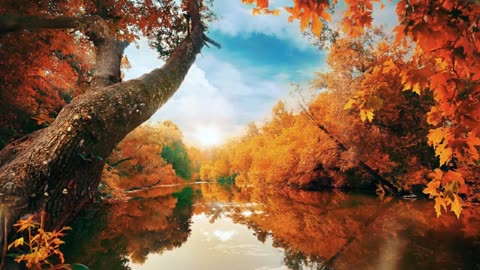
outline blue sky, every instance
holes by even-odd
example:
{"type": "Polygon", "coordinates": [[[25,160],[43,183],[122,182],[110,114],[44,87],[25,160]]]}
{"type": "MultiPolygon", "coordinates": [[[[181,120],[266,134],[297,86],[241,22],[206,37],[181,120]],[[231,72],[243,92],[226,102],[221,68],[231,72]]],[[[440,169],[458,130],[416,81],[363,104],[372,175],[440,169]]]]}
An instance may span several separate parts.
{"type": "MultiPolygon", "coordinates": [[[[290,83],[305,83],[314,78],[314,72],[326,69],[325,57],[326,53],[312,46],[309,40],[303,37],[299,30],[298,22],[288,23],[287,15],[284,11],[280,16],[251,16],[251,8],[243,4],[238,0],[217,0],[214,4],[214,11],[220,16],[219,20],[209,25],[208,36],[222,44],[222,49],[204,48],[177,93],[152,117],[151,121],[173,120],[181,129],[187,143],[198,145],[200,141],[199,132],[205,127],[216,129],[222,139],[240,135],[249,121],[259,122],[268,119],[272,106],[280,99],[289,99],[290,83]]],[[[130,45],[125,52],[133,67],[126,71],[126,79],[135,78],[161,65],[162,61],[158,59],[156,52],[148,47],[144,40],[139,40],[140,50],[130,45]]],[[[387,21],[392,12],[379,12],[380,22],[387,21]]]]}

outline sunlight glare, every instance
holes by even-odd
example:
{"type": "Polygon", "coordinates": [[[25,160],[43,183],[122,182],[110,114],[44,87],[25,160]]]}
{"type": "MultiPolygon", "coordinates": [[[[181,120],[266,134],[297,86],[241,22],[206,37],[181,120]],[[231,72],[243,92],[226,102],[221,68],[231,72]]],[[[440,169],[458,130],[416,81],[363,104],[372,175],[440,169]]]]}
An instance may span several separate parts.
{"type": "Polygon", "coordinates": [[[196,138],[203,147],[209,147],[220,144],[221,143],[223,139],[221,133],[217,127],[212,125],[208,126],[202,126],[197,128],[196,134],[196,138]]]}

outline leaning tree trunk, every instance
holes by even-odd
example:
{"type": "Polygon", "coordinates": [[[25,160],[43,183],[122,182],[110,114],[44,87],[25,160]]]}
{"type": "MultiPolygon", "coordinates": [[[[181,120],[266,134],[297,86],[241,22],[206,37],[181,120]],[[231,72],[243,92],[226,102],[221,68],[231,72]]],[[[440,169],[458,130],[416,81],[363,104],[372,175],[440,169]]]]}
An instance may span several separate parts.
{"type": "MultiPolygon", "coordinates": [[[[139,78],[90,91],[74,99],[69,105],[65,106],[50,126],[29,135],[9,145],[0,151],[0,196],[7,197],[14,202],[0,212],[9,210],[8,229],[23,214],[45,210],[49,218],[48,227],[57,227],[77,213],[85,204],[93,199],[97,188],[105,161],[117,143],[136,127],[151,117],[153,113],[171,97],[179,87],[204,43],[203,27],[200,18],[197,1],[191,0],[188,7],[192,22],[192,28],[190,34],[174,51],[163,67],[146,74],[139,78]]],[[[1,205],[5,208],[6,204],[1,205]]]]}

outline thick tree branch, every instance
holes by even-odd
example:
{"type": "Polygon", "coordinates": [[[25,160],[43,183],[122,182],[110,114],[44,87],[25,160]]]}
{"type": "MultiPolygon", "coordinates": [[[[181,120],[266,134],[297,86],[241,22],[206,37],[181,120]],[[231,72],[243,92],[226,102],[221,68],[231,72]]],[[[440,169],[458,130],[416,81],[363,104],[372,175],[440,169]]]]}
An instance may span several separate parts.
{"type": "Polygon", "coordinates": [[[91,24],[99,19],[99,16],[79,17],[69,17],[65,16],[52,18],[48,18],[36,16],[22,16],[6,15],[2,15],[0,18],[0,35],[5,34],[11,32],[21,31],[23,30],[36,31],[44,29],[81,29],[91,24]]]}
{"type": "Polygon", "coordinates": [[[116,83],[121,82],[121,61],[125,49],[129,43],[125,41],[119,41],[112,37],[101,41],[96,44],[96,61],[94,69],[93,78],[91,84],[92,88],[90,89],[93,90],[99,88],[108,86],[116,83]]]}
{"type": "Polygon", "coordinates": [[[117,40],[114,33],[113,33],[105,20],[99,18],[86,29],[86,34],[93,42],[95,46],[96,63],[94,69],[93,78],[91,84],[91,90],[96,89],[120,82],[121,80],[121,61],[124,51],[129,43],[125,41],[121,41],[117,40]]]}
{"type": "Polygon", "coordinates": [[[102,12],[106,9],[104,0],[98,0],[96,3],[97,10],[100,12],[97,20],[89,25],[85,33],[93,42],[95,46],[96,62],[94,69],[93,78],[91,84],[91,90],[96,89],[120,82],[121,82],[121,61],[124,51],[129,43],[125,41],[117,40],[114,31],[112,31],[111,27],[105,18],[107,15],[102,12]]]}

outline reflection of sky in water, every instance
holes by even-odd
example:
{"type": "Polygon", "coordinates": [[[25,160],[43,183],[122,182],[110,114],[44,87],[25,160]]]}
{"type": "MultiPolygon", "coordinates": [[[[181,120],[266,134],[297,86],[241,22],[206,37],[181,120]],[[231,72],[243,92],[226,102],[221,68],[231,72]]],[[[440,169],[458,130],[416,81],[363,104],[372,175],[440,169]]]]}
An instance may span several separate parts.
{"type": "Polygon", "coordinates": [[[239,269],[252,270],[274,270],[287,269],[283,264],[283,249],[272,247],[272,241],[270,237],[263,244],[253,235],[253,231],[240,224],[234,224],[231,219],[226,217],[218,218],[214,223],[210,223],[208,217],[203,214],[192,216],[191,235],[185,243],[179,248],[165,252],[161,255],[157,254],[150,254],[147,260],[143,265],[131,263],[130,265],[133,270],[176,269],[174,270],[189,269],[205,270],[220,269],[225,269],[234,270],[239,269]]]}

